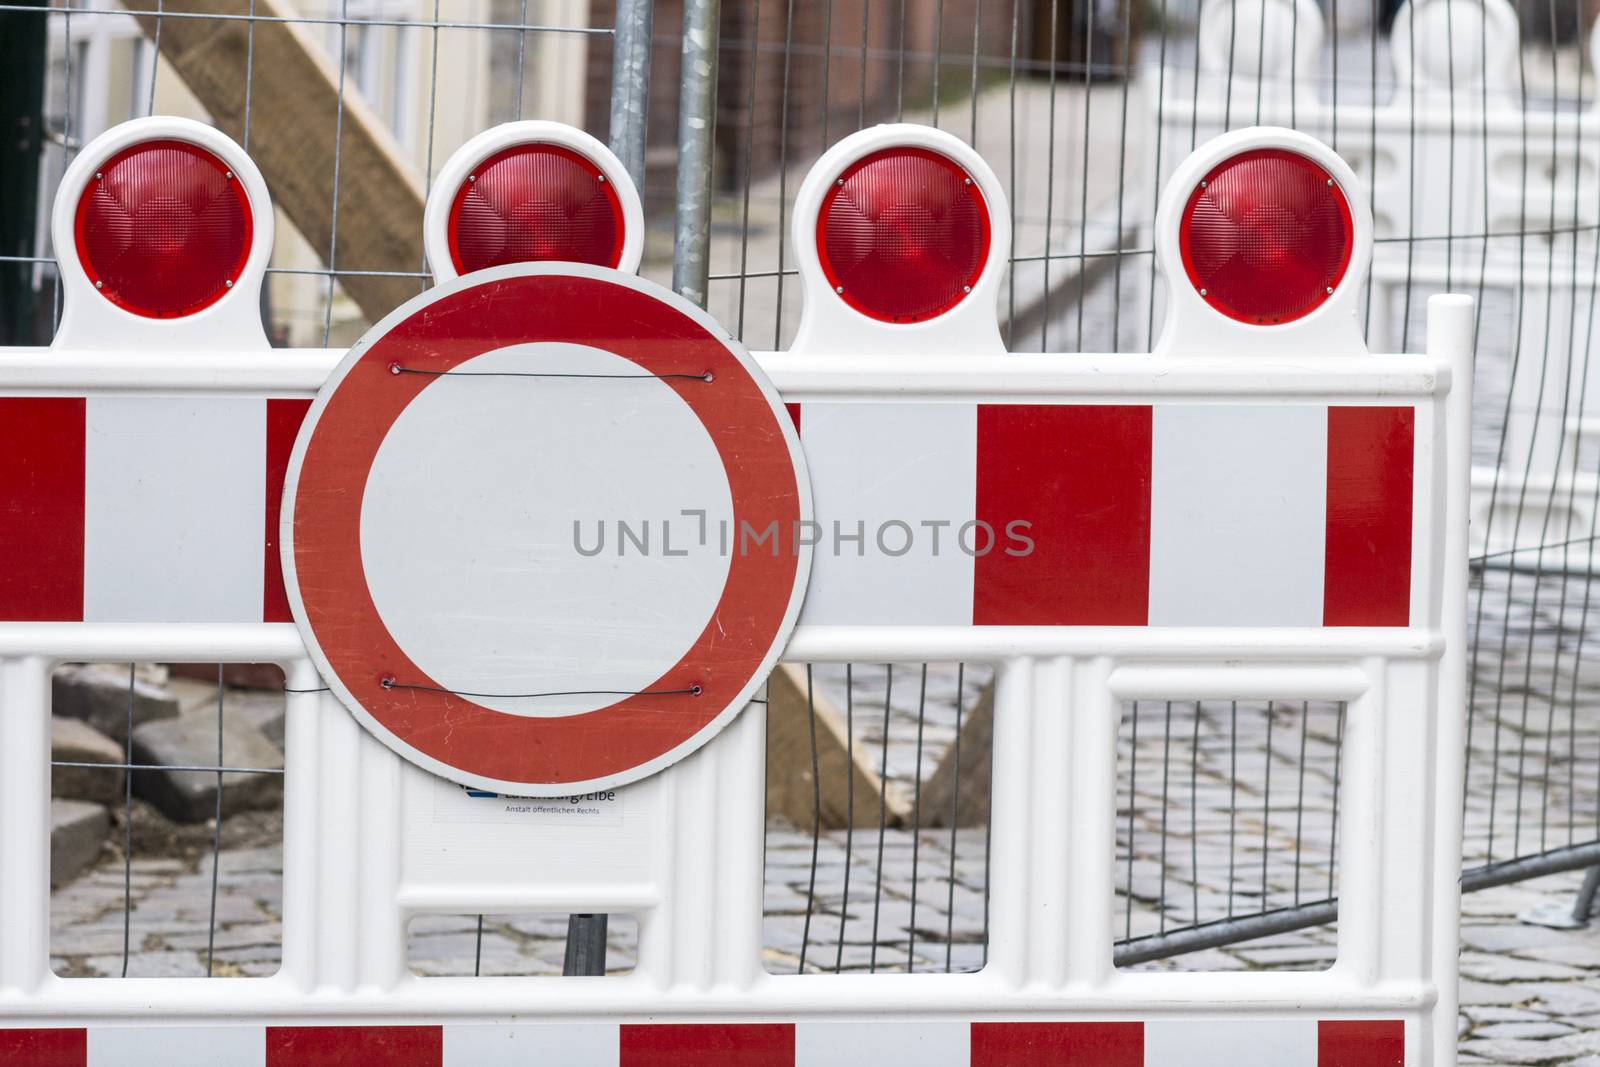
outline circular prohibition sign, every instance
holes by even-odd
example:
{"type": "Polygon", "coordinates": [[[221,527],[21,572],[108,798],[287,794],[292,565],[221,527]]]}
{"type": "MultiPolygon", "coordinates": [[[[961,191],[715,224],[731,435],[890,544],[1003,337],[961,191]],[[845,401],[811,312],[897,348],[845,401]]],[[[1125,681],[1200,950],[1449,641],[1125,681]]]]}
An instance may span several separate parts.
{"type": "Polygon", "coordinates": [[[375,736],[411,762],[460,783],[510,794],[548,796],[622,785],[661,770],[699,748],[736,716],[766,679],[796,622],[809,571],[810,489],[795,427],[760,367],[708,314],[658,285],[614,270],[567,263],[526,263],[484,270],[447,282],[398,308],[357,342],[321,388],[298,433],[286,479],[279,537],[289,602],[308,651],[329,688],[375,736]]]}

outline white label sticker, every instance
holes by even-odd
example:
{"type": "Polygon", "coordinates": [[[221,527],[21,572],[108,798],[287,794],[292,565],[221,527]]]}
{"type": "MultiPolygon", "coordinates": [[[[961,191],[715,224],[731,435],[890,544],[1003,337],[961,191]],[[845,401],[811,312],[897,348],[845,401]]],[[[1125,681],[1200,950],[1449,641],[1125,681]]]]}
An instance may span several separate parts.
{"type": "Polygon", "coordinates": [[[624,811],[621,790],[612,789],[561,797],[530,798],[505,795],[441,781],[435,791],[434,821],[459,823],[514,822],[581,823],[586,826],[621,825],[624,811]]]}

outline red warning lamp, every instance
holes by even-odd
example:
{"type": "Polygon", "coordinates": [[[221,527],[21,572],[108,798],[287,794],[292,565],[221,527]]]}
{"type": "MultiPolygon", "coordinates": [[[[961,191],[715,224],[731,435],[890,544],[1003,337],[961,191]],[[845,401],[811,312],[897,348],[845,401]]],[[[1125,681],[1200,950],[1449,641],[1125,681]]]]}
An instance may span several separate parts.
{"type": "Polygon", "coordinates": [[[622,206],[614,186],[591,160],[569,148],[549,143],[524,143],[504,150],[481,162],[458,188],[448,215],[447,232],[450,255],[458,274],[511,263],[534,261],[570,261],[615,268],[621,261],[625,231],[622,206]]]}
{"type": "Polygon", "coordinates": [[[947,156],[921,148],[902,146],[880,150],[856,160],[839,175],[822,200],[817,223],[817,244],[821,267],[829,285],[851,307],[873,319],[909,324],[935,318],[961,302],[976,284],[988,258],[991,235],[988,208],[973,178],[947,156]]]}
{"type": "Polygon", "coordinates": [[[1266,325],[1291,322],[1312,312],[1332,295],[1351,262],[1354,228],[1350,206],[1340,185],[1323,167],[1305,156],[1283,149],[1256,149],[1230,157],[1212,169],[1190,195],[1179,223],[1179,249],[1188,278],[1209,305],[1237,321],[1266,325]]]}
{"type": "Polygon", "coordinates": [[[253,232],[252,211],[241,181],[217,155],[186,141],[153,140],[132,145],[107,159],[91,177],[77,204],[74,231],[77,254],[90,283],[111,302],[134,314],[154,318],[175,318],[192,314],[215,303],[230,291],[239,278],[251,250],[253,232]]]}

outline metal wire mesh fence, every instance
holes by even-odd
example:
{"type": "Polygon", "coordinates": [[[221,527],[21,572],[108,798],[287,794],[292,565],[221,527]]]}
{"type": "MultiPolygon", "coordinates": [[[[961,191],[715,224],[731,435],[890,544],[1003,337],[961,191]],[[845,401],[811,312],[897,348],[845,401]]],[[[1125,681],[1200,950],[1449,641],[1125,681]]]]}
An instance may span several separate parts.
{"type": "MultiPolygon", "coordinates": [[[[663,282],[703,273],[707,307],[752,348],[783,348],[799,320],[792,224],[799,179],[823,150],[848,132],[889,119],[933,124],[971,142],[1000,175],[1014,231],[999,314],[1014,351],[1147,351],[1163,320],[1150,235],[1158,192],[1177,160],[1212,134],[1262,121],[1298,126],[1334,144],[1366,180],[1378,244],[1364,317],[1374,349],[1417,348],[1427,294],[1453,288],[1479,297],[1475,460],[1478,470],[1467,791],[1467,886],[1600,861],[1600,757],[1592,619],[1600,504],[1595,390],[1588,389],[1600,247],[1600,132],[1585,10],[1567,0],[1530,0],[1509,9],[1523,40],[1507,52],[1497,6],[1477,0],[1420,0],[1408,24],[1392,3],[1150,0],[1144,4],[965,0],[726,0],[708,51],[716,92],[691,98],[714,133],[705,156],[680,156],[684,71],[681,5],[544,0],[14,0],[0,4],[6,36],[41,50],[39,152],[3,176],[4,333],[11,343],[48,343],[61,309],[46,221],[61,172],[86,140],[117,121],[153,112],[194,115],[227,129],[263,163],[283,220],[263,309],[274,344],[342,346],[430,280],[420,250],[421,201],[449,151],[490,124],[520,117],[563,118],[611,142],[642,184],[648,229],[642,273],[663,282]],[[711,176],[705,211],[685,211],[680,178],[699,167],[711,176]],[[698,252],[682,237],[702,228],[698,252]]],[[[773,971],[973,969],[984,961],[987,828],[938,775],[971,782],[978,739],[958,754],[961,720],[982,704],[986,666],[814,667],[805,716],[821,692],[845,715],[843,772],[824,782],[826,755],[792,749],[819,769],[768,831],[768,965],[773,971]],[[858,788],[875,769],[881,810],[827,794],[858,788]],[[957,812],[941,823],[922,804],[935,783],[957,812]]],[[[1119,963],[1279,928],[1260,916],[1291,912],[1300,926],[1334,917],[1338,708],[1204,703],[1130,706],[1123,718],[1119,963]]],[[[271,770],[224,761],[224,752],[190,773],[219,779],[210,844],[179,868],[140,865],[136,808],[126,785],[117,877],[101,866],[91,878],[123,893],[121,904],[76,923],[106,927],[92,951],[57,954],[65,972],[119,973],[138,952],[139,887],[195,879],[207,901],[269,870],[231,854],[223,799],[233,776],[271,770]]],[[[251,974],[272,963],[270,948],[224,958],[215,936],[234,934],[207,903],[205,974],[225,960],[251,974]]],[[[146,771],[130,754],[112,762],[129,783],[146,771]]],[[[230,714],[226,686],[217,689],[219,723],[230,714]]]]}
{"type": "MultiPolygon", "coordinates": [[[[1337,912],[1338,794],[1345,716],[1342,702],[1133,702],[1125,708],[1119,745],[1118,867],[1122,877],[1118,960],[1126,965],[1148,962],[1188,950],[1235,942],[1245,930],[1257,936],[1308,925],[1308,914],[1326,921],[1337,912]]],[[[1331,930],[1311,940],[1264,950],[1278,966],[1327,966],[1335,955],[1331,930]]]]}
{"type": "Polygon", "coordinates": [[[52,896],[50,954],[55,972],[66,977],[217,977],[272,973],[281,958],[282,792],[283,677],[275,667],[248,666],[252,687],[235,688],[222,664],[179,672],[160,664],[68,665],[55,670],[52,776],[53,810],[51,881],[63,886],[52,896]]]}
{"type": "Polygon", "coordinates": [[[987,957],[989,861],[987,719],[992,713],[993,670],[980,664],[813,664],[769,688],[769,723],[781,717],[804,724],[804,729],[773,729],[768,773],[782,776],[799,767],[813,793],[782,810],[769,785],[766,860],[765,955],[768,970],[778,973],[902,973],[980,970],[987,957]],[[823,807],[824,794],[844,804],[823,807]]]}
{"type": "MultiPolygon", "coordinates": [[[[379,317],[430,282],[420,243],[421,203],[443,159],[470,136],[496,123],[537,115],[591,127],[605,140],[614,86],[608,55],[590,56],[602,41],[608,54],[617,31],[609,24],[594,25],[588,4],[510,0],[230,0],[122,5],[111,0],[72,0],[61,3],[7,3],[0,8],[11,32],[48,50],[37,173],[11,179],[35,210],[12,225],[25,230],[29,254],[5,256],[1,262],[25,267],[31,299],[6,324],[14,343],[47,343],[61,312],[47,223],[50,200],[67,165],[86,141],[118,121],[149,114],[178,114],[213,121],[264,162],[292,148],[268,174],[288,231],[274,249],[263,310],[275,343],[302,346],[346,344],[379,317]],[[381,197],[397,234],[371,234],[373,195],[381,197]],[[589,69],[605,60],[605,76],[590,86],[589,69]]],[[[625,109],[616,141],[626,160],[642,127],[625,109]]],[[[617,100],[643,89],[619,71],[617,100]]],[[[624,11],[646,9],[624,0],[624,11]]]]}
{"type": "Polygon", "coordinates": [[[1112,283],[1110,316],[1088,303],[1092,278],[1141,255],[1147,273],[1150,254],[1130,245],[1137,209],[1118,192],[1143,173],[1146,147],[1139,138],[1119,136],[1143,109],[1131,76],[1135,19],[1114,4],[1116,27],[1109,32],[1066,4],[968,3],[786,5],[758,2],[737,6],[739,36],[723,36],[722,81],[742,91],[725,96],[719,129],[725,148],[711,252],[710,308],[752,347],[784,347],[798,323],[798,292],[788,225],[799,180],[824,149],[846,134],[878,122],[903,121],[938,126],[972,143],[995,169],[1007,192],[1014,235],[1000,314],[1014,348],[1061,350],[1112,349],[1117,340],[1099,341],[1108,330],[1133,347],[1144,335],[1141,316],[1133,315],[1134,293],[1112,283]],[[1077,38],[1094,43],[1086,60],[1077,38]]]}

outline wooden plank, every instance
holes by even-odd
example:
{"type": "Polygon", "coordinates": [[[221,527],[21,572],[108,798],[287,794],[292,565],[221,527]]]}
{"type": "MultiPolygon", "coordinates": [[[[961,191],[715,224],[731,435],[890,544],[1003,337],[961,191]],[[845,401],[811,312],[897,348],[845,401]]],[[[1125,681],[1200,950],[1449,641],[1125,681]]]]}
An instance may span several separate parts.
{"type": "MultiPolygon", "coordinates": [[[[250,117],[249,153],[262,172],[278,206],[328,265],[343,271],[417,271],[422,269],[423,183],[394,138],[347,77],[340,122],[339,71],[306,26],[284,22],[168,17],[146,16],[138,19],[146,35],[159,40],[160,52],[212,116],[213,124],[243,145],[248,70],[250,117]],[[335,162],[338,158],[338,235],[333,263],[335,162]]],[[[373,322],[425,288],[418,278],[342,275],[338,283],[373,322]]],[[[248,15],[252,0],[165,0],[164,11],[170,14],[248,15]]],[[[286,0],[253,0],[258,18],[290,18],[298,15],[286,0]]]]}
{"type": "MultiPolygon", "coordinates": [[[[883,783],[859,745],[851,753],[845,717],[818,686],[813,685],[809,694],[805,666],[783,663],[771,674],[768,684],[767,817],[781,817],[800,829],[810,829],[816,816],[820,791],[820,824],[823,829],[843,828],[853,812],[855,826],[877,827],[883,783]],[[813,777],[813,723],[815,731],[815,763],[818,772],[813,777]]],[[[910,806],[900,791],[890,790],[885,801],[887,823],[892,826],[901,825],[909,816],[910,806]]]]}
{"type": "Polygon", "coordinates": [[[983,827],[988,821],[992,779],[992,755],[994,682],[990,681],[981,692],[973,706],[967,710],[959,736],[959,748],[954,742],[948,747],[939,765],[923,787],[921,799],[921,825],[925,827],[949,827],[953,823],[960,827],[983,827]],[[959,766],[956,759],[959,750],[959,766]]]}

